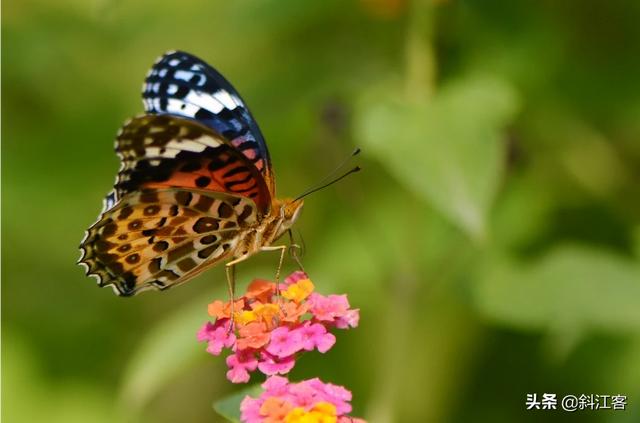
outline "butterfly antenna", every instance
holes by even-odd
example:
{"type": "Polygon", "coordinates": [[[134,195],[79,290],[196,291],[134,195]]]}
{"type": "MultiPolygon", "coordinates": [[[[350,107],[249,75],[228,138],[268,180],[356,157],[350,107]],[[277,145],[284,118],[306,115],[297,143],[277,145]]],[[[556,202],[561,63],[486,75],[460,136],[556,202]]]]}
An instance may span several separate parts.
{"type": "Polygon", "coordinates": [[[348,164],[350,160],[361,152],[361,148],[357,148],[346,158],[332,171],[320,181],[318,182],[316,186],[306,190],[293,201],[296,201],[312,193],[331,185],[336,182],[337,182],[350,174],[362,169],[358,166],[357,166],[339,177],[335,179],[335,175],[340,171],[348,164]]]}
{"type": "Polygon", "coordinates": [[[362,169],[358,166],[357,166],[346,172],[340,176],[322,185],[309,190],[301,195],[297,197],[293,200],[294,202],[313,193],[318,191],[331,185],[339,181],[353,173],[356,173],[362,169]]]}
{"type": "Polygon", "coordinates": [[[332,171],[328,174],[320,181],[316,184],[319,185],[325,183],[346,166],[350,160],[361,152],[360,148],[357,148],[347,157],[332,171]]]}

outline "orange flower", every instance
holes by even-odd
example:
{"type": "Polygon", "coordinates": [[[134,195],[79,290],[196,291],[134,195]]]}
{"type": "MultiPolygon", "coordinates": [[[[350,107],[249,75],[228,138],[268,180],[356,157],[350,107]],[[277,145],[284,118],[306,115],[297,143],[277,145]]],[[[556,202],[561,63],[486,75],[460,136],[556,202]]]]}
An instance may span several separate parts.
{"type": "MultiPolygon", "coordinates": [[[[223,302],[219,300],[216,300],[208,305],[208,314],[212,317],[219,319],[224,318],[230,318],[231,310],[231,302],[223,302]]],[[[235,301],[234,307],[236,311],[242,310],[244,307],[244,300],[245,299],[241,298],[235,301]]]]}
{"type": "Polygon", "coordinates": [[[280,398],[275,397],[271,397],[264,401],[260,408],[260,414],[265,417],[263,422],[274,423],[278,422],[282,422],[289,413],[293,407],[290,403],[280,398]]]}
{"type": "Polygon", "coordinates": [[[307,313],[309,306],[305,303],[301,304],[297,304],[294,302],[285,302],[281,307],[284,315],[281,319],[286,322],[296,323],[301,316],[307,313]]]}
{"type": "Polygon", "coordinates": [[[275,284],[266,280],[260,279],[255,279],[248,287],[246,295],[245,295],[247,299],[254,299],[264,303],[270,302],[272,296],[275,290],[275,284]]]}
{"type": "Polygon", "coordinates": [[[240,336],[237,340],[236,344],[238,349],[241,350],[251,347],[256,349],[261,347],[268,343],[270,338],[270,333],[268,332],[265,324],[261,322],[251,322],[239,329],[239,334],[240,336]]]}
{"type": "Polygon", "coordinates": [[[253,310],[252,313],[254,313],[257,319],[259,319],[264,322],[269,330],[273,329],[273,326],[277,324],[277,318],[280,314],[280,308],[275,304],[270,303],[268,304],[257,304],[254,306],[255,302],[252,306],[253,310]]]}

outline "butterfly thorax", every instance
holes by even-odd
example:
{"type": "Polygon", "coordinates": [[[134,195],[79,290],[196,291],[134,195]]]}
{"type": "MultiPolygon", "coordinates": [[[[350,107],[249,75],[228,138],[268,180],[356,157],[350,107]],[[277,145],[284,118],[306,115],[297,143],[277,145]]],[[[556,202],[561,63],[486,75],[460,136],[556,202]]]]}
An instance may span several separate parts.
{"type": "Polygon", "coordinates": [[[240,237],[240,241],[234,252],[235,258],[251,255],[258,252],[264,247],[270,246],[283,235],[286,231],[290,229],[298,218],[303,206],[303,200],[281,199],[274,199],[271,208],[270,213],[254,225],[246,228],[244,234],[240,237]]]}

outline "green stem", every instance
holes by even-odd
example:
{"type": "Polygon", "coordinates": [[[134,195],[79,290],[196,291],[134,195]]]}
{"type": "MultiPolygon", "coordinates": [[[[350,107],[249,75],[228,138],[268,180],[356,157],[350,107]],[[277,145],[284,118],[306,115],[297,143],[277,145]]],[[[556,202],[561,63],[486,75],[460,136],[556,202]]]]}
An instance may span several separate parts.
{"type": "Polygon", "coordinates": [[[434,29],[433,10],[432,0],[413,0],[411,3],[405,49],[406,49],[406,95],[408,100],[414,102],[428,101],[432,96],[435,89],[436,61],[432,41],[434,29]]]}
{"type": "MultiPolygon", "coordinates": [[[[415,297],[421,280],[415,264],[417,259],[416,253],[418,246],[412,245],[415,240],[411,233],[406,233],[407,251],[394,267],[393,274],[387,278],[390,289],[386,313],[386,327],[382,330],[385,335],[380,338],[383,356],[378,358],[381,363],[376,387],[373,393],[368,414],[379,423],[388,423],[396,420],[398,403],[405,387],[403,383],[406,370],[403,366],[406,361],[406,354],[410,352],[415,318],[415,297]]],[[[432,46],[433,22],[432,0],[412,0],[405,46],[406,59],[405,94],[408,101],[414,103],[429,102],[435,90],[435,81],[436,65],[434,51],[432,46]]],[[[420,226],[421,216],[416,216],[413,223],[420,226]]],[[[416,226],[409,224],[408,229],[416,226]]]]}

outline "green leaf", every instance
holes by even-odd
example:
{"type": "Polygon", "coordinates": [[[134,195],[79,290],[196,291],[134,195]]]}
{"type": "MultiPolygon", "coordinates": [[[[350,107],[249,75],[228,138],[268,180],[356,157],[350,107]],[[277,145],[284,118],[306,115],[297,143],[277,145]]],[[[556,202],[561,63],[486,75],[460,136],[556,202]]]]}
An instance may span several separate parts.
{"type": "Polygon", "coordinates": [[[359,104],[356,122],[356,134],[367,151],[376,156],[397,180],[441,213],[450,221],[475,239],[480,240],[485,237],[487,215],[495,195],[502,172],[505,153],[505,146],[501,139],[501,132],[517,110],[517,95],[508,83],[499,79],[470,77],[447,85],[429,102],[410,103],[400,98],[395,94],[401,91],[397,85],[389,84],[370,90],[359,104]]]}
{"type": "Polygon", "coordinates": [[[248,387],[238,392],[220,400],[216,401],[213,405],[214,410],[223,417],[232,422],[240,423],[240,405],[243,399],[247,396],[257,397],[263,389],[257,384],[248,387]]]}
{"type": "Polygon", "coordinates": [[[567,245],[556,249],[540,260],[531,264],[520,264],[504,258],[490,260],[479,281],[475,286],[475,301],[482,312],[496,321],[519,328],[545,330],[558,334],[580,334],[589,331],[603,331],[613,333],[640,333],[640,308],[637,301],[640,296],[640,263],[602,249],[567,245]]]}
{"type": "Polygon", "coordinates": [[[548,185],[541,184],[537,175],[531,173],[511,174],[508,182],[497,201],[491,215],[492,247],[504,250],[516,250],[538,238],[548,225],[549,216],[553,214],[554,208],[558,206],[548,185]]]}

